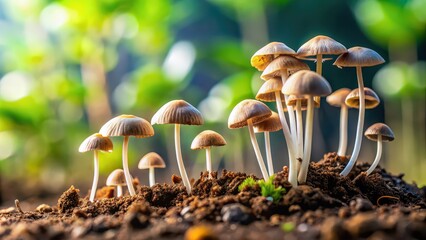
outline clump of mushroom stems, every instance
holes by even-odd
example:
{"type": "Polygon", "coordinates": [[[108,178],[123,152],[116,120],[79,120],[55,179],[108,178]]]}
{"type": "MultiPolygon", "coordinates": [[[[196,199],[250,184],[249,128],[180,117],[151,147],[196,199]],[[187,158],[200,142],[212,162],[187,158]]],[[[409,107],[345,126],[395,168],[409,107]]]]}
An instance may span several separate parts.
{"type": "Polygon", "coordinates": [[[303,159],[298,177],[298,181],[302,183],[306,182],[307,174],[311,156],[312,138],[313,130],[313,123],[314,105],[314,101],[313,96],[309,95],[308,97],[308,101],[306,118],[305,127],[304,148],[303,159]]]}
{"type": "MultiPolygon", "coordinates": [[[[303,122],[301,106],[301,100],[297,100],[296,107],[296,113],[297,131],[297,148],[298,146],[297,153],[297,159],[302,159],[303,157],[303,122]]],[[[296,170],[299,171],[299,168],[296,170]]]]}

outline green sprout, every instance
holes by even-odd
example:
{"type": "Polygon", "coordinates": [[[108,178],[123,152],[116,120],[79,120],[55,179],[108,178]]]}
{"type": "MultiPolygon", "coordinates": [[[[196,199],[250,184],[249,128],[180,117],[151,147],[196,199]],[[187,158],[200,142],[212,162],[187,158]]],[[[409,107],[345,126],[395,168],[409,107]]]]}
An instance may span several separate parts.
{"type": "Polygon", "coordinates": [[[278,202],[286,192],[286,189],[281,187],[282,186],[276,187],[275,186],[273,182],[275,176],[273,175],[266,181],[262,180],[264,179],[258,181],[258,183],[261,189],[261,195],[265,197],[272,197],[272,198],[274,202],[278,202]]]}
{"type": "Polygon", "coordinates": [[[251,188],[256,184],[257,184],[255,180],[251,177],[246,178],[239,186],[238,189],[240,192],[245,188],[247,187],[251,188]]]}
{"type": "Polygon", "coordinates": [[[287,233],[294,231],[295,227],[295,224],[292,222],[284,222],[286,223],[282,223],[281,226],[282,231],[283,231],[287,233]]]}

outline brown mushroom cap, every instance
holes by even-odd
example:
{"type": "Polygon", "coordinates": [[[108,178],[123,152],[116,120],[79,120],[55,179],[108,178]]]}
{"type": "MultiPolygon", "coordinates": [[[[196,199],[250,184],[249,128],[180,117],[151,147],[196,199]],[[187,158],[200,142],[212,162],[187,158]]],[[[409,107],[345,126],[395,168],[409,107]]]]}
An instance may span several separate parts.
{"type": "Polygon", "coordinates": [[[373,66],[381,64],[385,62],[385,60],[376,52],[375,51],[368,48],[360,47],[355,47],[349,48],[347,52],[339,56],[333,64],[339,67],[355,67],[359,66],[362,67],[373,66]]]}
{"type": "Polygon", "coordinates": [[[111,172],[106,181],[106,185],[109,186],[123,186],[127,185],[126,182],[124,171],[121,169],[117,169],[112,172],[111,172]]]}
{"type": "Polygon", "coordinates": [[[272,78],[267,81],[263,83],[257,94],[255,98],[258,100],[268,102],[272,102],[276,101],[275,92],[279,92],[281,96],[281,100],[283,101],[284,100],[284,96],[281,92],[281,91],[283,84],[280,78],[272,78]]]}
{"type": "Polygon", "coordinates": [[[140,169],[159,168],[165,168],[166,166],[164,161],[162,157],[158,154],[154,152],[150,152],[143,156],[139,162],[138,167],[140,169]]]}
{"type": "MultiPolygon", "coordinates": [[[[365,107],[366,109],[370,109],[374,108],[380,104],[380,99],[377,95],[372,89],[366,87],[364,88],[365,98],[365,107]]],[[[346,105],[353,108],[359,108],[359,88],[355,88],[357,89],[352,90],[347,96],[345,100],[346,105]]]]}
{"type": "Polygon", "coordinates": [[[347,50],[345,46],[331,38],[327,36],[320,35],[311,39],[300,47],[297,52],[297,57],[301,57],[321,55],[336,55],[341,54],[347,52],[347,50]]]}
{"type": "Polygon", "coordinates": [[[346,97],[350,94],[351,90],[347,88],[342,88],[337,90],[328,96],[327,96],[326,100],[331,106],[340,107],[345,104],[346,97]]]}
{"type": "Polygon", "coordinates": [[[244,127],[248,125],[247,120],[251,119],[253,124],[256,124],[268,118],[272,113],[268,106],[263,103],[256,100],[246,99],[237,104],[232,110],[228,119],[228,128],[232,129],[236,128],[240,128],[244,127]]]}
{"type": "Polygon", "coordinates": [[[365,136],[369,139],[373,141],[377,141],[379,135],[383,136],[382,137],[382,141],[393,141],[395,137],[394,138],[394,134],[390,127],[383,123],[376,123],[371,126],[365,131],[365,136]]]}
{"type": "Polygon", "coordinates": [[[227,144],[226,140],[223,137],[223,136],[216,132],[211,130],[205,130],[197,135],[192,142],[191,147],[191,149],[195,150],[198,149],[203,149],[208,148],[214,146],[223,146],[227,144]]]}
{"type": "Polygon", "coordinates": [[[282,55],[295,55],[296,53],[295,51],[283,43],[279,42],[271,42],[260,49],[252,56],[250,61],[252,66],[259,70],[259,71],[263,71],[267,66],[275,57],[275,56],[282,55]]]}
{"type": "Polygon", "coordinates": [[[154,135],[154,130],[149,122],[142,118],[132,115],[120,115],[110,120],[102,126],[99,132],[104,136],[134,136],[140,138],[150,137],[154,135]]]}
{"type": "Polygon", "coordinates": [[[172,124],[195,125],[203,125],[203,118],[200,112],[193,106],[187,102],[183,100],[172,100],[161,107],[154,115],[151,120],[152,124],[172,124]]]}
{"type": "Polygon", "coordinates": [[[282,88],[282,92],[286,95],[298,95],[296,96],[304,95],[319,96],[323,96],[327,95],[331,93],[331,88],[329,83],[322,76],[315,72],[307,70],[301,70],[290,76],[282,88]]]}
{"type": "Polygon", "coordinates": [[[282,126],[280,121],[279,116],[276,112],[272,111],[272,115],[270,117],[263,121],[254,125],[253,127],[255,133],[268,132],[273,132],[278,131],[282,129],[282,126]]]}
{"type": "Polygon", "coordinates": [[[79,152],[86,152],[94,150],[106,151],[107,152],[112,152],[113,148],[113,144],[109,137],[106,137],[99,133],[95,133],[85,139],[81,144],[79,148],[79,152]]]}
{"type": "Polygon", "coordinates": [[[292,56],[291,56],[283,55],[285,56],[280,56],[276,58],[271,62],[269,64],[264,70],[261,76],[262,80],[268,80],[274,77],[281,77],[281,70],[286,69],[289,74],[292,74],[300,70],[308,70],[310,69],[308,65],[307,64],[292,56]]]}
{"type": "MultiPolygon", "coordinates": [[[[296,107],[297,101],[297,100],[301,100],[301,110],[303,110],[303,111],[307,110],[308,100],[308,98],[304,96],[290,95],[287,100],[287,105],[290,106],[296,107]]],[[[320,99],[314,98],[314,107],[319,108],[320,106],[320,99]]]]}

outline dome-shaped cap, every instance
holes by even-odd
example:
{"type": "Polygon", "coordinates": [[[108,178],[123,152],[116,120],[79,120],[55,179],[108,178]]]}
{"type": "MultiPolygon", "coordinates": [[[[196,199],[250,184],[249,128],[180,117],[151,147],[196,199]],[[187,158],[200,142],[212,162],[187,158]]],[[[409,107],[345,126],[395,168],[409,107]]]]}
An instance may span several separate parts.
{"type": "Polygon", "coordinates": [[[307,70],[301,70],[290,76],[282,88],[282,92],[286,95],[299,95],[324,96],[331,93],[331,88],[328,82],[322,76],[315,72],[307,70]]]}
{"type": "Polygon", "coordinates": [[[348,96],[351,91],[350,89],[346,88],[342,88],[337,90],[328,96],[327,96],[326,100],[331,106],[340,107],[345,104],[346,97],[348,96]]]}
{"type": "Polygon", "coordinates": [[[300,47],[297,52],[297,57],[301,57],[321,55],[338,55],[346,52],[347,50],[345,46],[331,38],[327,36],[320,35],[311,39],[300,47]]]}
{"type": "Polygon", "coordinates": [[[271,42],[260,49],[252,56],[250,61],[252,66],[259,70],[259,71],[263,71],[268,65],[276,56],[283,55],[295,55],[296,53],[295,51],[283,43],[279,42],[271,42]]]}
{"type": "Polygon", "coordinates": [[[139,162],[138,167],[140,169],[159,168],[165,168],[166,166],[164,161],[162,157],[158,154],[154,152],[150,152],[143,156],[139,162]]]}
{"type": "Polygon", "coordinates": [[[359,66],[363,67],[372,66],[378,65],[383,63],[386,61],[376,52],[368,48],[362,47],[357,47],[359,46],[355,47],[349,48],[347,52],[339,56],[333,64],[339,67],[355,67],[359,66]]]}
{"type": "Polygon", "coordinates": [[[126,182],[124,171],[121,169],[117,169],[112,172],[111,172],[106,181],[106,185],[109,186],[123,186],[127,185],[126,182]]]}
{"type": "Polygon", "coordinates": [[[95,150],[105,151],[108,152],[112,152],[113,148],[113,144],[109,137],[106,137],[101,134],[97,133],[95,133],[85,139],[81,144],[79,148],[79,152],[85,152],[95,150]]]}
{"type": "Polygon", "coordinates": [[[263,132],[273,132],[281,130],[282,128],[281,122],[279,116],[276,112],[272,111],[272,115],[265,120],[256,124],[253,126],[254,130],[254,132],[258,133],[263,132]]]}
{"type": "Polygon", "coordinates": [[[228,119],[228,128],[232,129],[235,128],[239,128],[244,127],[248,125],[247,121],[251,118],[253,125],[259,122],[263,121],[269,117],[272,113],[268,106],[263,103],[256,100],[247,99],[242,101],[235,106],[232,111],[228,119]]]}
{"type": "Polygon", "coordinates": [[[283,55],[285,56],[280,56],[274,59],[264,70],[261,76],[262,80],[268,80],[274,77],[281,77],[281,70],[286,70],[289,74],[291,73],[292,74],[300,70],[309,70],[309,66],[307,64],[292,56],[291,56],[283,55]]]}
{"type": "Polygon", "coordinates": [[[203,125],[203,118],[200,112],[193,106],[187,102],[183,100],[172,100],[161,107],[154,115],[151,120],[151,124],[172,124],[195,125],[203,125]]]}
{"type": "Polygon", "coordinates": [[[134,136],[140,138],[150,137],[154,135],[154,130],[149,122],[142,118],[132,115],[120,115],[110,120],[102,126],[99,133],[105,136],[134,136]]]}
{"type": "MultiPolygon", "coordinates": [[[[305,111],[306,109],[307,111],[308,99],[306,96],[304,96],[290,95],[287,99],[287,106],[293,106],[295,109],[297,102],[297,100],[300,100],[301,102],[301,110],[305,111]]],[[[315,108],[319,108],[320,106],[320,99],[318,98],[314,98],[314,106],[315,108]]]]}
{"type": "MultiPolygon", "coordinates": [[[[371,89],[366,87],[364,88],[365,98],[365,107],[366,109],[370,109],[374,108],[380,104],[380,100],[376,93],[371,89]]],[[[346,105],[353,108],[359,108],[359,88],[356,88],[349,93],[345,100],[346,105]]]]}
{"type": "Polygon", "coordinates": [[[282,82],[280,78],[272,78],[267,81],[263,83],[257,94],[255,98],[258,100],[268,102],[272,102],[276,101],[276,97],[275,92],[279,92],[282,101],[284,100],[284,96],[281,92],[282,86],[283,86],[282,82]]]}
{"type": "Polygon", "coordinates": [[[195,150],[198,149],[203,149],[208,148],[214,146],[223,146],[227,144],[223,136],[216,132],[211,130],[205,130],[197,135],[192,142],[191,147],[191,149],[195,150]]]}
{"type": "Polygon", "coordinates": [[[395,137],[394,138],[394,134],[390,127],[383,123],[376,123],[371,126],[365,131],[365,136],[369,139],[373,141],[377,141],[379,135],[383,136],[382,137],[382,141],[393,141],[395,137]]]}

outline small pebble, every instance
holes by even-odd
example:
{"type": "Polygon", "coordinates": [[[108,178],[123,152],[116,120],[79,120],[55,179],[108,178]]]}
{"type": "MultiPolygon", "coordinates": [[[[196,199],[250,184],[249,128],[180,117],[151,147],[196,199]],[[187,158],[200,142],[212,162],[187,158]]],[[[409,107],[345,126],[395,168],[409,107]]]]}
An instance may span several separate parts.
{"type": "Polygon", "coordinates": [[[352,209],[357,212],[363,212],[372,211],[373,209],[373,205],[369,200],[361,198],[356,198],[356,199],[351,201],[350,205],[351,209],[352,209]]]}
{"type": "Polygon", "coordinates": [[[249,223],[253,221],[253,217],[251,213],[251,210],[243,205],[238,203],[232,203],[234,204],[229,204],[224,206],[221,211],[222,218],[224,222],[231,223],[249,224],[249,223]]]}

